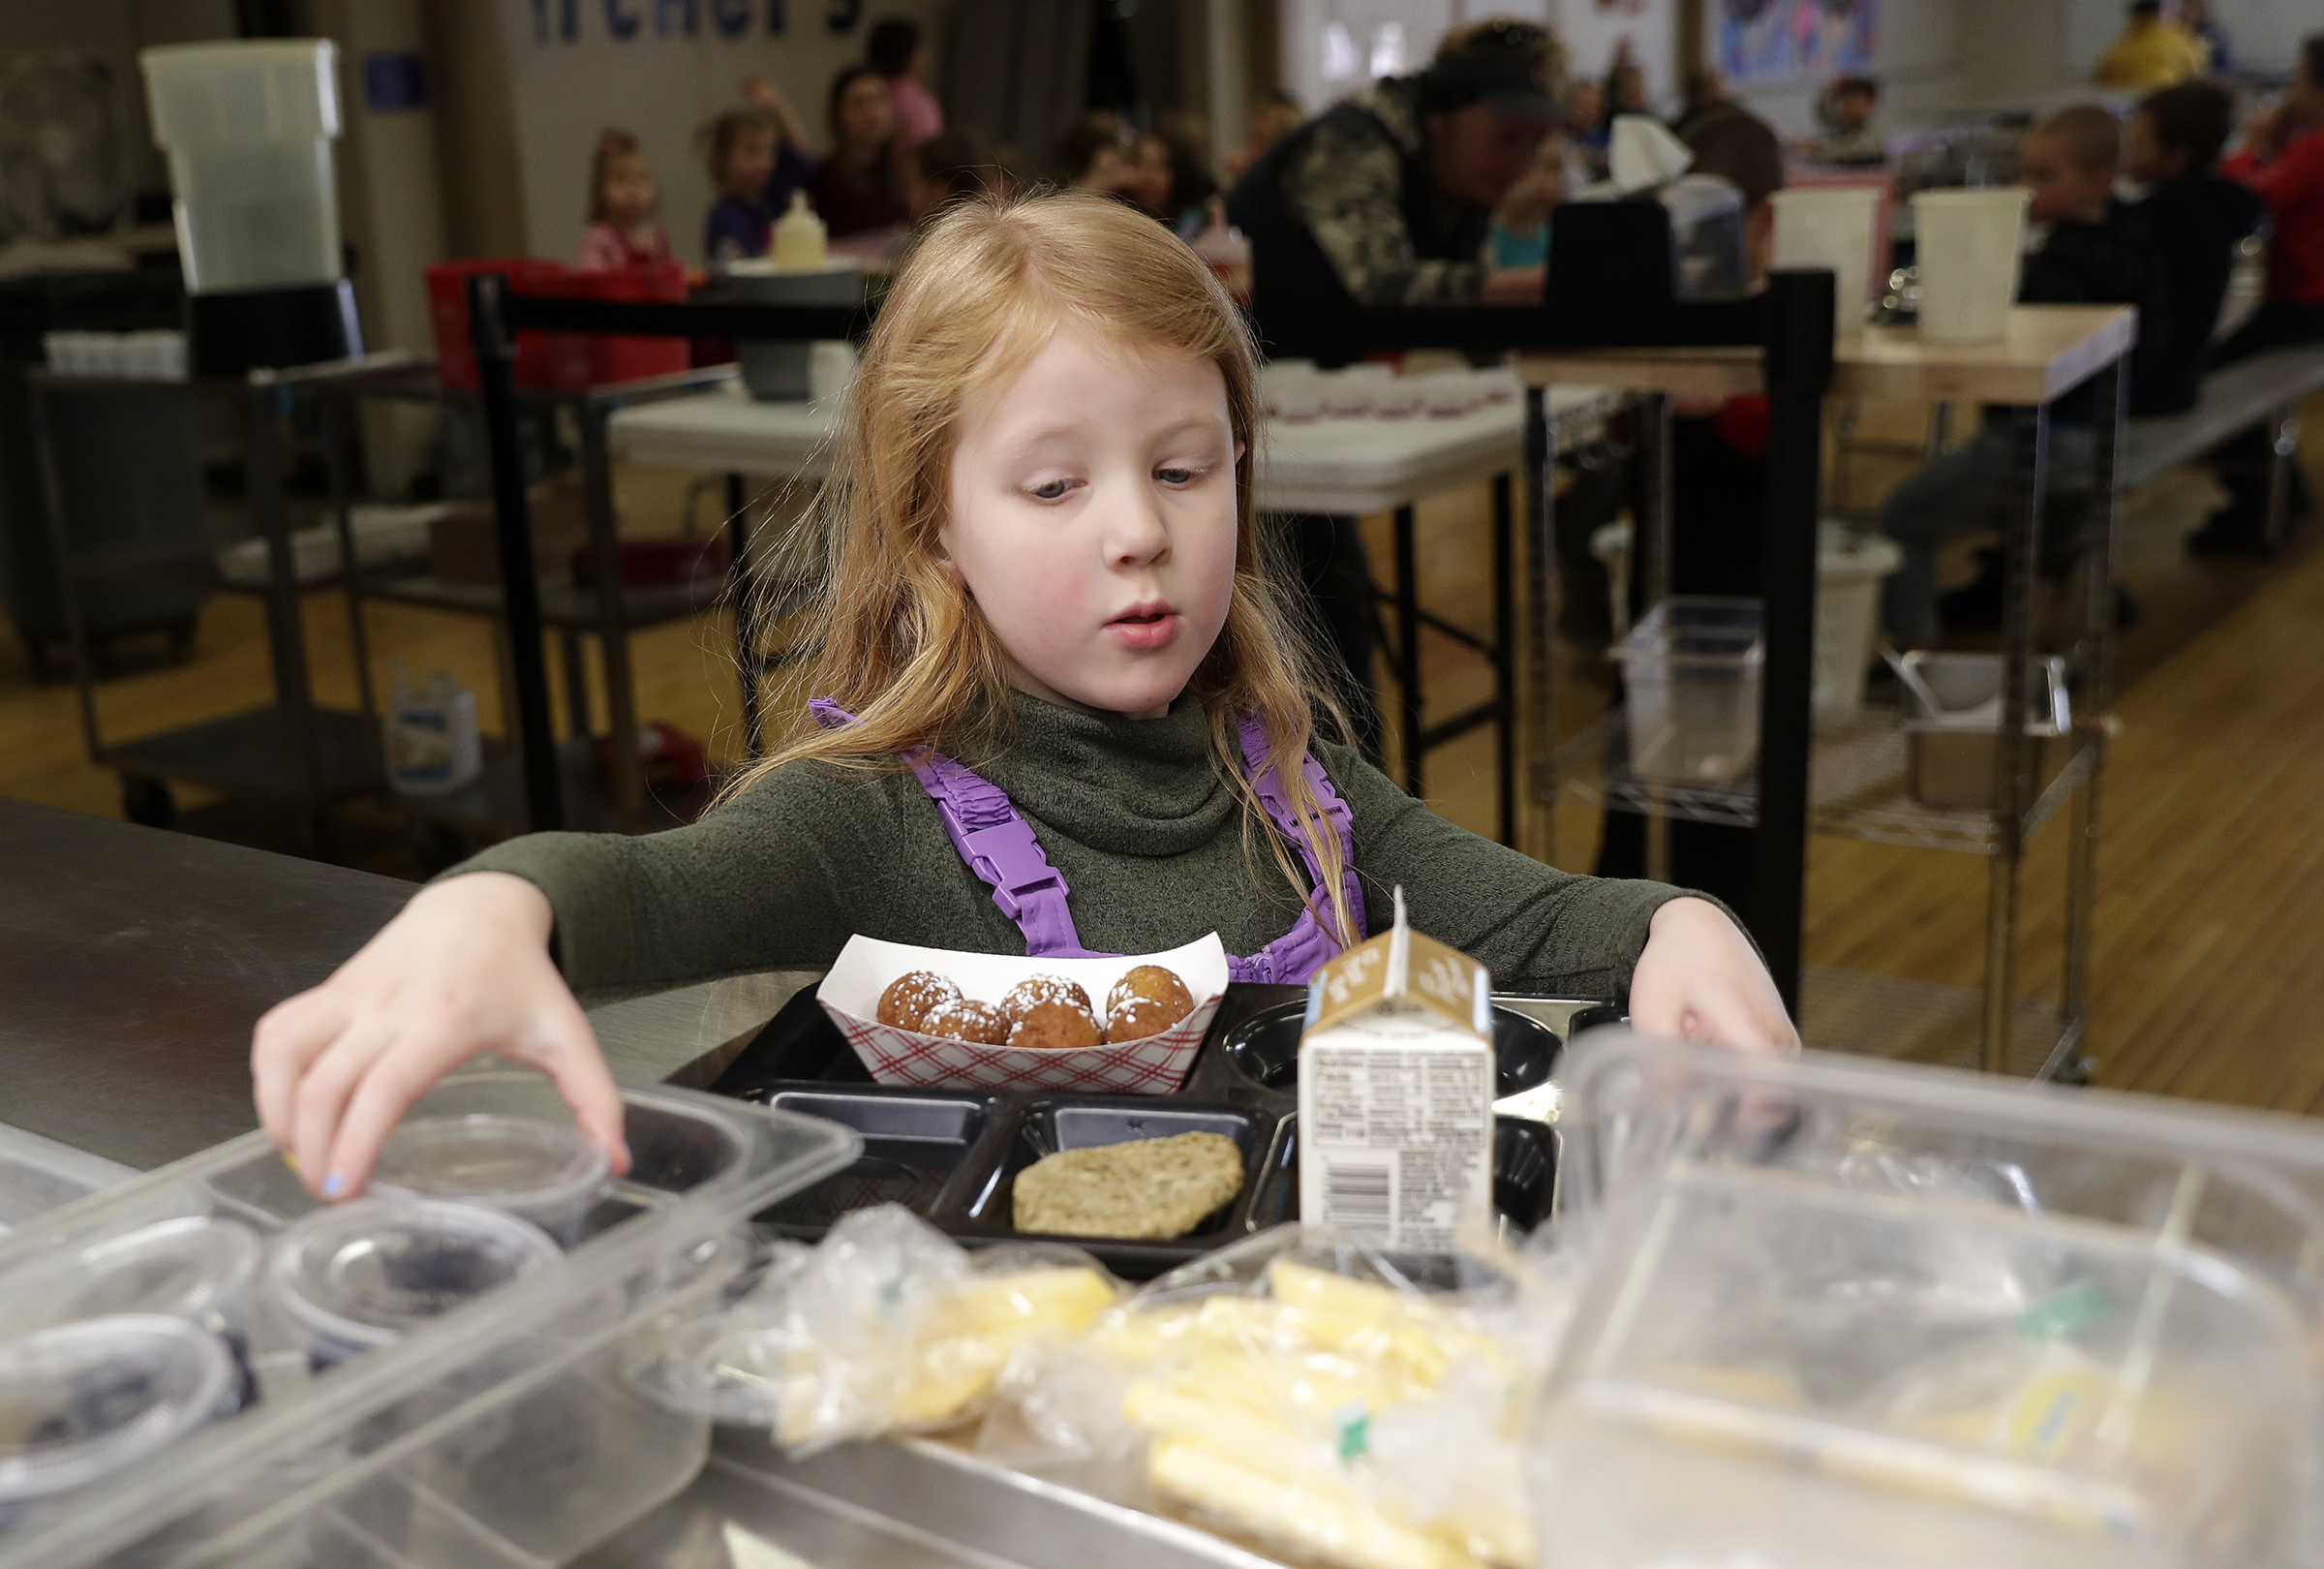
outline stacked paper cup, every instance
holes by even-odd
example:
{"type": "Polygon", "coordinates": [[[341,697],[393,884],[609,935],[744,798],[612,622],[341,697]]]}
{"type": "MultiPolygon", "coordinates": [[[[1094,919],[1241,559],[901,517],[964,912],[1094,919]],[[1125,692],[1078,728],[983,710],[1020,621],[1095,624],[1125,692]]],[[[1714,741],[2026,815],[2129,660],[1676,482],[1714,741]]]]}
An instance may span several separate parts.
{"type": "Polygon", "coordinates": [[[2020,187],[2003,189],[1926,191],[1913,195],[1919,284],[1919,330],[1924,339],[1937,342],[1982,342],[2001,338],[2005,332],[2008,309],[2015,296],[2029,192],[2020,187]]]}
{"type": "Polygon", "coordinates": [[[1861,328],[1869,300],[1871,265],[1881,193],[1858,187],[1805,187],[1781,190],[1772,195],[1775,218],[1773,265],[1778,268],[1824,268],[1835,272],[1835,332],[1846,333],[1861,328]]]}

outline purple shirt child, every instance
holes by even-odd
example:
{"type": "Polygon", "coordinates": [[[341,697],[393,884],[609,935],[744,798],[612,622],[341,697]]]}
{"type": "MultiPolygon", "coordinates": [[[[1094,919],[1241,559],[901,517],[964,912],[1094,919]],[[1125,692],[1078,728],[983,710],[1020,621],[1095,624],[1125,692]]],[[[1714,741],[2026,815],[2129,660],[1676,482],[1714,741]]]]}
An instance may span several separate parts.
{"type": "Polygon", "coordinates": [[[792,193],[811,180],[817,164],[785,141],[779,145],[767,184],[757,200],[747,201],[731,196],[721,196],[709,210],[706,222],[704,257],[710,264],[764,256],[771,250],[771,228],[788,208],[792,193]]]}

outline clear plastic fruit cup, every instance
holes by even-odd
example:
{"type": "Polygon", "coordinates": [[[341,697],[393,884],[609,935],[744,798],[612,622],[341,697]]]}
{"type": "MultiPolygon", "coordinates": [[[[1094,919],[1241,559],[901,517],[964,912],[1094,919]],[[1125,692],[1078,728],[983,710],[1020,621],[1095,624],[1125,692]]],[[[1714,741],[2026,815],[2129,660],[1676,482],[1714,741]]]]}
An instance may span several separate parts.
{"type": "Polygon", "coordinates": [[[268,1273],[268,1293],[293,1334],[304,1341],[311,1368],[319,1372],[366,1351],[395,1343],[416,1328],[561,1257],[559,1246],[542,1229],[521,1218],[473,1204],[425,1199],[370,1197],[315,1212],[285,1228],[275,1239],[268,1273]]]}
{"type": "Polygon", "coordinates": [[[382,1196],[447,1199],[481,1205],[534,1223],[568,1247],[581,1239],[589,1213],[609,1187],[609,1163],[605,1151],[574,1125],[534,1118],[482,1114],[459,1117],[424,1118],[405,1123],[388,1138],[371,1182],[372,1191],[382,1196]]]}
{"type": "Polygon", "coordinates": [[[235,1408],[238,1381],[232,1359],[219,1338],[176,1317],[158,1314],[127,1314],[85,1319],[0,1341],[0,1531],[6,1531],[36,1509],[134,1464],[235,1408]]]}
{"type": "Polygon", "coordinates": [[[154,1223],[71,1250],[45,1255],[0,1278],[0,1336],[24,1334],[71,1322],[121,1314],[160,1314],[177,1318],[221,1338],[237,1365],[239,1400],[246,1402],[256,1395],[251,1352],[256,1283],[263,1245],[255,1230],[235,1220],[205,1216],[183,1216],[154,1223]]]}

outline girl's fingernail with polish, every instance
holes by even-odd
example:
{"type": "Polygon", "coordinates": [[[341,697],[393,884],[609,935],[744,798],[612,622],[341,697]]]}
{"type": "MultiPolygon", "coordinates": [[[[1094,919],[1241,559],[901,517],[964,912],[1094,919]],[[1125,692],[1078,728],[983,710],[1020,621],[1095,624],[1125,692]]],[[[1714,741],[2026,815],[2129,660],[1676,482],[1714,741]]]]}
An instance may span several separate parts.
{"type": "Polygon", "coordinates": [[[334,1199],[339,1196],[345,1185],[344,1179],[336,1172],[326,1178],[321,1188],[321,1195],[327,1199],[334,1199]]]}

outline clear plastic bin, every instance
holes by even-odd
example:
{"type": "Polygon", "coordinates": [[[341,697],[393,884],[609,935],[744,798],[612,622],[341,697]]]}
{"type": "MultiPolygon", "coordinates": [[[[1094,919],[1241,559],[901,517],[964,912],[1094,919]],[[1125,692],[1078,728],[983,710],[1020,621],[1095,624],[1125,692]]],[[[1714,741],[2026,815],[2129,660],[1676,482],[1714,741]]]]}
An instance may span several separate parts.
{"type": "Polygon", "coordinates": [[[134,1169],[8,1124],[0,1123],[0,1235],[42,1215],[136,1175],[134,1169]]]}
{"type": "MultiPolygon", "coordinates": [[[[625,1091],[633,1169],[592,1209],[572,1248],[417,1325],[393,1342],[317,1369],[312,1347],[270,1296],[254,1317],[251,1350],[256,1404],[20,1518],[0,1536],[0,1569],[75,1569],[102,1565],[367,1569],[418,1564],[534,1569],[569,1558],[687,1486],[708,1455],[708,1418],[662,1409],[636,1390],[627,1369],[655,1359],[670,1327],[718,1308],[749,1259],[737,1228],[749,1215],[848,1164],[861,1145],[851,1128],[688,1092],[660,1089],[625,1091]]],[[[254,1134],[131,1182],[0,1239],[0,1292],[12,1269],[184,1215],[238,1220],[270,1240],[319,1209],[262,1135],[254,1134]]],[[[449,1079],[415,1109],[414,1117],[528,1117],[571,1123],[545,1078],[497,1066],[449,1079]]],[[[511,1226],[486,1210],[445,1205],[511,1226]]]]}
{"type": "Polygon", "coordinates": [[[324,40],[218,42],[166,46],[140,51],[154,137],[168,154],[186,288],[195,293],[327,283],[343,272],[331,141],[341,131],[333,43],[324,40]]]}
{"type": "Polygon", "coordinates": [[[1730,783],[1750,768],[1758,748],[1764,648],[1760,601],[1751,599],[1671,596],[1649,611],[1609,652],[1622,672],[1631,772],[1641,778],[1680,784],[1711,784],[1730,783]]]}
{"type": "Polygon", "coordinates": [[[1849,1566],[2313,1565],[2324,1552],[2324,1397],[2317,1365],[2324,1285],[2324,1137],[2295,1121],[2092,1092],[2030,1089],[1950,1072],[1809,1057],[1790,1064],[1601,1037],[1575,1053],[1564,1114],[1568,1215],[1590,1249],[1590,1280],[1531,1433],[1545,1559],[1569,1569],[1750,1560],[1811,1569],[1849,1566]]]}

